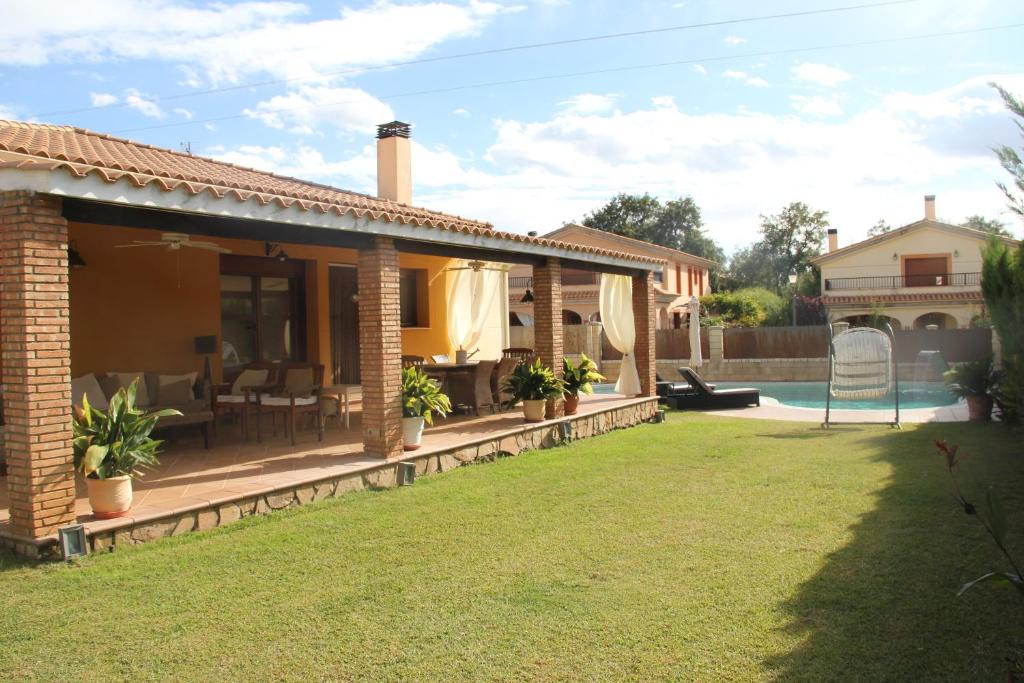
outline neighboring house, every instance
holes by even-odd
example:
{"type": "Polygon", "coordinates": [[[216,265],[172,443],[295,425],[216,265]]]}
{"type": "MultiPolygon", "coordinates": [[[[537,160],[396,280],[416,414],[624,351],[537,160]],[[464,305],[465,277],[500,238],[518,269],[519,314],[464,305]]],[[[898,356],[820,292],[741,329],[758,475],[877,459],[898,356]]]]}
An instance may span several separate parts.
{"type": "MultiPolygon", "coordinates": [[[[547,234],[542,238],[593,248],[618,251],[658,260],[662,267],[654,272],[656,295],[657,329],[677,328],[685,324],[689,298],[693,295],[701,296],[710,292],[709,270],[718,264],[710,260],[677,250],[576,224],[569,224],[547,234]]],[[[599,306],[600,277],[598,273],[564,268],[562,275],[563,325],[600,321],[599,306]]],[[[509,272],[509,310],[512,325],[533,325],[533,304],[529,301],[533,288],[531,267],[517,266],[509,272]]]]}
{"type": "MultiPolygon", "coordinates": [[[[935,196],[925,196],[925,219],[838,249],[838,232],[834,229],[829,229],[829,252],[811,260],[821,271],[822,296],[830,321],[862,322],[869,316],[885,316],[896,329],[921,329],[933,324],[943,329],[968,327],[973,318],[983,313],[984,305],[981,289],[981,250],[990,238],[988,233],[935,220],[935,196]]],[[[1015,239],[999,238],[1010,244],[1016,244],[1015,239]]]]}

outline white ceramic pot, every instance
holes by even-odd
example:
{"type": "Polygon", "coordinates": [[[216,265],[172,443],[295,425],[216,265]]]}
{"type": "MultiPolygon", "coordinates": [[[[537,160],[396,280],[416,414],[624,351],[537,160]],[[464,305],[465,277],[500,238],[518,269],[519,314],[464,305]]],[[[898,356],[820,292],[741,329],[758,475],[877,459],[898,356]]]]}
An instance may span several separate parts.
{"type": "Polygon", "coordinates": [[[542,422],[545,418],[546,400],[523,400],[525,422],[531,423],[542,422]]]}
{"type": "Polygon", "coordinates": [[[86,478],[89,501],[96,519],[111,519],[126,516],[130,510],[132,502],[132,489],[131,478],[125,475],[104,479],[86,478]]]}
{"type": "Polygon", "coordinates": [[[424,417],[403,417],[402,422],[404,450],[409,451],[418,449],[421,445],[425,422],[424,417]]]}

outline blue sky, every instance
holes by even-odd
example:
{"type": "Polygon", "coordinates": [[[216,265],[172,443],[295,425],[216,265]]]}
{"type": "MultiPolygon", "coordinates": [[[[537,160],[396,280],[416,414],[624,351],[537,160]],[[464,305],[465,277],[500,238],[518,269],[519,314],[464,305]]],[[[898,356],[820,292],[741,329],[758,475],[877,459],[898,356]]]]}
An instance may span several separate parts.
{"type": "Polygon", "coordinates": [[[922,194],[937,194],[939,217],[956,222],[973,213],[1000,218],[1021,234],[993,182],[1004,175],[989,149],[1020,140],[989,81],[995,80],[1024,95],[1023,27],[976,31],[1024,21],[1021,3],[992,0],[925,0],[832,13],[744,22],[397,66],[399,62],[584,37],[848,6],[857,0],[816,0],[609,2],[505,0],[318,3],[260,2],[203,4],[176,0],[29,3],[1,0],[0,117],[76,125],[174,149],[187,142],[194,153],[370,193],[375,191],[373,125],[395,118],[414,124],[414,203],[491,222],[504,230],[545,232],[584,215],[618,192],[649,192],[665,200],[691,193],[702,208],[708,229],[729,251],[757,239],[758,216],[798,200],[828,211],[843,244],[859,239],[878,218],[897,225],[923,217],[922,194]],[[805,48],[964,31],[977,32],[856,47],[805,48]],[[498,85],[494,82],[605,70],[597,74],[498,85]],[[629,68],[666,62],[688,62],[651,68],[629,68]]]}

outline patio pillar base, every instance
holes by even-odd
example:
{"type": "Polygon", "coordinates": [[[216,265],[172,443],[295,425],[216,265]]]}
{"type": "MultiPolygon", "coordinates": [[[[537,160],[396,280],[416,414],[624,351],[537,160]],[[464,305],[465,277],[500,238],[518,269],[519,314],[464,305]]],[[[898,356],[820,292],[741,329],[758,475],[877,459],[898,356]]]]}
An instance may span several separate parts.
{"type": "MultiPolygon", "coordinates": [[[[557,258],[549,257],[544,266],[535,266],[533,270],[535,328],[535,351],[543,364],[551,368],[558,377],[562,375],[563,355],[562,302],[561,279],[561,263],[557,258]]],[[[564,416],[564,402],[562,398],[548,400],[544,416],[548,419],[564,416]]]]}
{"type": "Polygon", "coordinates": [[[635,276],[632,281],[632,301],[635,330],[635,359],[641,387],[641,396],[656,396],[656,351],[655,344],[656,332],[655,291],[652,272],[647,272],[645,276],[635,276]]]}
{"type": "Polygon", "coordinates": [[[67,223],[61,213],[61,199],[29,192],[0,192],[0,344],[2,364],[4,431],[10,505],[10,524],[14,534],[35,540],[53,533],[57,527],[74,521],[75,485],[70,430],[70,342],[67,251],[67,223]]]}
{"type": "Polygon", "coordinates": [[[362,426],[364,449],[367,454],[384,458],[397,457],[403,453],[401,429],[401,368],[400,279],[399,256],[391,238],[378,236],[372,249],[359,250],[358,267],[360,354],[360,372],[362,387],[362,426]]]}

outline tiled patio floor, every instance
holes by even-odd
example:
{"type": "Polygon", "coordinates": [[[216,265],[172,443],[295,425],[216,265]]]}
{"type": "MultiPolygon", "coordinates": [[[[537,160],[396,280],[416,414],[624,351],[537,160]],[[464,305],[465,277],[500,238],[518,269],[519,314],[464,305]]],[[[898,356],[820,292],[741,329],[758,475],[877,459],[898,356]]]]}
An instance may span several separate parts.
{"type": "MultiPolygon", "coordinates": [[[[339,429],[335,420],[329,421],[323,441],[318,443],[314,429],[299,430],[296,446],[292,446],[280,431],[275,438],[265,429],[263,443],[256,443],[254,434],[244,443],[237,425],[221,425],[209,451],[203,449],[200,435],[187,431],[169,432],[160,457],[160,465],[133,482],[134,498],[130,517],[104,521],[92,517],[83,479],[78,476],[76,508],[79,522],[84,523],[90,533],[187,511],[208,508],[239,497],[258,495],[286,486],[315,481],[377,467],[384,461],[362,454],[360,414],[357,403],[353,410],[350,430],[339,429]]],[[[524,427],[521,409],[492,415],[450,417],[425,431],[423,447],[416,454],[450,450],[479,440],[517,431],[524,427]]],[[[621,395],[583,396],[579,410],[580,415],[602,411],[636,401],[621,395]]],[[[4,533],[9,517],[6,478],[0,477],[0,533],[4,533]]]]}

